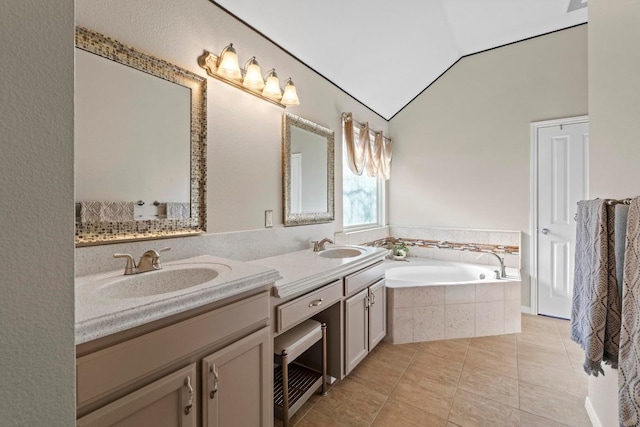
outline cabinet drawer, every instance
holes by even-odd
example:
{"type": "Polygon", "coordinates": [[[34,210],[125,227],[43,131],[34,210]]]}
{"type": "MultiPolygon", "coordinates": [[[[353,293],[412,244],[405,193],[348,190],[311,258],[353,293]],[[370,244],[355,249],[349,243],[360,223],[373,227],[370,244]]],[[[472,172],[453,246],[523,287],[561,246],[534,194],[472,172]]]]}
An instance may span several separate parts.
{"type": "Polygon", "coordinates": [[[317,290],[277,307],[278,329],[279,333],[293,326],[323,310],[342,298],[341,280],[338,280],[317,290]]]}
{"type": "Polygon", "coordinates": [[[349,276],[345,277],[344,284],[344,295],[347,296],[351,295],[361,289],[375,282],[384,277],[385,271],[384,262],[380,262],[372,266],[366,268],[349,276]]]}
{"type": "Polygon", "coordinates": [[[267,324],[269,315],[269,297],[267,291],[263,293],[161,329],[79,358],[76,362],[77,404],[79,408],[111,394],[120,389],[133,384],[175,362],[185,358],[193,353],[211,346],[244,329],[260,323],[267,324]]]}

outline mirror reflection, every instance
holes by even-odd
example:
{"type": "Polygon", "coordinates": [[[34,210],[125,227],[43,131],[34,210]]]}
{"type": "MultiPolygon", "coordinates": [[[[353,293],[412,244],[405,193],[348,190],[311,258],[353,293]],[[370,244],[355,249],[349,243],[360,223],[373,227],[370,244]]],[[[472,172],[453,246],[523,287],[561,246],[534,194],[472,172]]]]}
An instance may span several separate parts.
{"type": "Polygon", "coordinates": [[[291,114],[285,113],[283,117],[283,135],[284,219],[285,225],[301,225],[333,221],[334,215],[334,132],[330,130],[300,117],[291,114]]]}
{"type": "Polygon", "coordinates": [[[157,219],[165,215],[153,202],[190,203],[190,89],[84,51],[76,50],[76,85],[75,148],[76,198],[77,202],[94,201],[117,202],[123,201],[134,202],[134,219],[157,219]]]}
{"type": "Polygon", "coordinates": [[[76,30],[75,112],[76,246],[110,243],[116,241],[163,238],[204,232],[206,224],[205,187],[206,167],[205,139],[206,135],[206,79],[161,59],[147,55],[106,36],[78,26],[76,30]]]}

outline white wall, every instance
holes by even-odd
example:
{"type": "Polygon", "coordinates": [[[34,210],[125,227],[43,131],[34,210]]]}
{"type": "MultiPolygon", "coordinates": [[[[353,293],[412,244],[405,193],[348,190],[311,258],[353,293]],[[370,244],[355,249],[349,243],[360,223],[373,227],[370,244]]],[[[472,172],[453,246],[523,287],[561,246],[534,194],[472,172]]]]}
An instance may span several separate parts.
{"type": "MultiPolygon", "coordinates": [[[[294,79],[301,102],[300,107],[288,108],[287,111],[334,130],[339,137],[341,131],[340,113],[351,110],[359,121],[370,121],[372,128],[387,130],[387,122],[361,105],[311,70],[207,0],[161,2],[146,0],[131,2],[92,0],[85,0],[76,4],[77,24],[104,34],[201,75],[206,74],[197,64],[196,59],[205,49],[218,54],[228,42],[233,42],[242,63],[255,54],[264,72],[275,66],[282,83],[289,75],[294,79]]],[[[275,226],[282,224],[281,129],[283,109],[244,93],[222,82],[208,78],[208,182],[207,195],[208,232],[222,232],[259,229],[264,227],[264,210],[273,209],[275,226]]],[[[336,212],[341,213],[341,170],[336,171],[336,212]]],[[[341,164],[341,144],[336,144],[336,163],[341,164]]],[[[340,214],[334,226],[337,231],[342,228],[340,214]]]]}
{"type": "MultiPolygon", "coordinates": [[[[390,132],[395,141],[392,177],[390,181],[390,223],[396,226],[425,226],[523,231],[523,261],[528,261],[530,186],[530,122],[587,114],[587,26],[583,25],[464,58],[394,118],[390,123],[390,132]]],[[[528,263],[523,266],[523,304],[529,306],[528,263]]]]}
{"type": "Polygon", "coordinates": [[[0,15],[0,55],[2,62],[0,117],[0,285],[0,366],[2,370],[2,385],[0,389],[0,424],[10,426],[71,426],[75,419],[74,373],[73,236],[73,0],[63,0],[54,2],[27,0],[3,2],[0,15]]]}
{"type": "Polygon", "coordinates": [[[388,131],[388,123],[267,40],[207,0],[181,0],[169,2],[146,0],[127,2],[112,0],[84,0],[76,4],[76,23],[204,76],[206,72],[197,65],[197,58],[206,50],[216,53],[232,41],[242,63],[255,54],[264,72],[275,66],[282,83],[289,75],[294,79],[301,102],[299,107],[290,107],[285,110],[336,131],[335,222],[315,226],[283,227],[281,150],[282,144],[282,109],[212,78],[208,78],[207,108],[208,126],[207,151],[207,235],[200,237],[166,240],[161,243],[145,242],[99,248],[81,248],[76,251],[77,275],[120,268],[120,263],[115,263],[110,254],[125,248],[136,256],[150,247],[161,245],[174,247],[163,259],[168,260],[184,258],[196,254],[208,253],[247,260],[280,254],[309,247],[310,240],[333,236],[334,232],[342,230],[342,155],[340,114],[344,111],[351,111],[357,120],[370,122],[372,128],[388,131]],[[273,210],[274,229],[264,230],[264,210],[273,210]],[[237,236],[237,244],[231,248],[223,246],[229,242],[228,232],[251,231],[237,236]],[[259,241],[247,241],[248,236],[259,241]]]}
{"type": "MultiPolygon", "coordinates": [[[[625,0],[590,0],[589,5],[589,78],[590,147],[590,188],[592,197],[611,198],[626,198],[640,195],[640,119],[640,51],[636,48],[640,35],[640,2],[625,0]]],[[[589,399],[601,426],[618,426],[617,372],[607,370],[607,376],[589,379],[589,399]]]]}

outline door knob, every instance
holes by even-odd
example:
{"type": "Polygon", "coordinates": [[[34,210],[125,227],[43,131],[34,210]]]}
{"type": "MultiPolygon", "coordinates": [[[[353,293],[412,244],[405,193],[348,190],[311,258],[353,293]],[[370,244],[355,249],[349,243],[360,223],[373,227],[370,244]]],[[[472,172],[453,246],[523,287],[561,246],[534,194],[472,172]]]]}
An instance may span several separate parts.
{"type": "Polygon", "coordinates": [[[543,228],[541,231],[542,234],[544,235],[548,235],[550,232],[551,231],[547,228],[543,228]]]}

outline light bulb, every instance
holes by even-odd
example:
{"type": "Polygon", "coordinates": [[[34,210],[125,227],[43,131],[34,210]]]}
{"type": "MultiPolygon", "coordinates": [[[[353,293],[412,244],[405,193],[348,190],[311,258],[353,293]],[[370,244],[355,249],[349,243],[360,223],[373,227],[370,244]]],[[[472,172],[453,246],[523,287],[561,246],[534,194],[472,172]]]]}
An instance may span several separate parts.
{"type": "Polygon", "coordinates": [[[271,69],[266,76],[266,80],[264,89],[262,93],[265,97],[276,100],[280,100],[282,98],[282,94],[278,77],[275,71],[275,69],[271,69]]]}
{"type": "Polygon", "coordinates": [[[245,72],[245,76],[243,82],[244,87],[254,91],[261,91],[265,85],[259,65],[254,55],[246,64],[244,68],[245,72]]]}
{"type": "Polygon", "coordinates": [[[237,54],[235,49],[233,48],[233,44],[231,43],[223,49],[221,53],[218,61],[217,74],[232,80],[242,80],[242,75],[239,67],[237,54]]]}
{"type": "Polygon", "coordinates": [[[289,77],[286,84],[284,89],[284,93],[281,100],[281,103],[288,106],[296,106],[300,104],[297,94],[296,88],[290,77],[289,77]]]}

